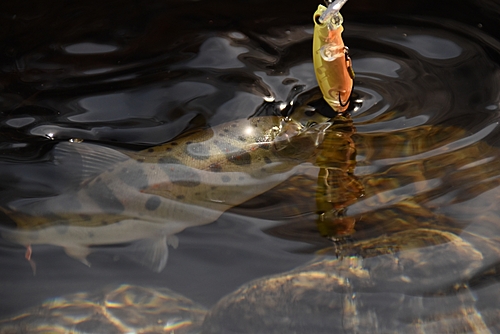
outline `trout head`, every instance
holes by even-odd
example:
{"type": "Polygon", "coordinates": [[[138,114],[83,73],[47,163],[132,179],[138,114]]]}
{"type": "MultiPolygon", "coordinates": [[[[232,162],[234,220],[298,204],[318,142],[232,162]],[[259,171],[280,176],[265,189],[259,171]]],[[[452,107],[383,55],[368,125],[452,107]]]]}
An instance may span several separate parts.
{"type": "Polygon", "coordinates": [[[274,150],[276,150],[275,154],[281,158],[287,158],[299,160],[307,160],[314,155],[316,151],[315,149],[323,142],[325,131],[330,127],[330,123],[326,122],[322,123],[311,123],[305,125],[299,122],[289,119],[281,121],[281,126],[273,141],[274,150]]]}

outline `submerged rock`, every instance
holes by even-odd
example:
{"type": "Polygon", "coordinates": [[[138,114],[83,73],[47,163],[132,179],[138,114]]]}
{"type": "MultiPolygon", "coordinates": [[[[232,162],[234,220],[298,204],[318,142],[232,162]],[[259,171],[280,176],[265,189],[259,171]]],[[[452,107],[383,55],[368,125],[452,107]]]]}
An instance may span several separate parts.
{"type": "Polygon", "coordinates": [[[130,285],[120,285],[120,286],[93,293],[77,293],[62,297],[53,299],[10,319],[0,321],[0,333],[4,334],[11,333],[103,333],[109,334],[130,333],[198,333],[206,311],[204,307],[166,288],[153,289],[130,285]]]}
{"type": "Polygon", "coordinates": [[[209,312],[203,324],[203,333],[335,333],[339,332],[358,333],[378,332],[383,333],[427,333],[488,332],[488,328],[496,325],[496,317],[482,314],[480,308],[495,309],[500,305],[500,299],[491,298],[488,302],[479,302],[467,283],[482,265],[483,256],[466,241],[452,233],[427,229],[400,232],[384,239],[359,242],[346,247],[343,254],[356,253],[358,255],[323,256],[308,264],[286,273],[258,279],[247,284],[220,300],[209,312]]]}

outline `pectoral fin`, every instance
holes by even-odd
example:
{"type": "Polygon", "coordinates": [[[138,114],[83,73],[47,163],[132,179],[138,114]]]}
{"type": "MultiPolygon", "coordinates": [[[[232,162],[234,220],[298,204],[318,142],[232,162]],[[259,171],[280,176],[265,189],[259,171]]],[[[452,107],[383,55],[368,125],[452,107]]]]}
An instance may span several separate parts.
{"type": "Polygon", "coordinates": [[[167,239],[175,248],[177,244],[172,244],[171,238],[165,235],[154,239],[145,239],[134,242],[132,249],[132,253],[130,256],[132,259],[144,265],[152,270],[156,272],[161,272],[165,268],[168,257],[168,252],[167,239]]]}
{"type": "Polygon", "coordinates": [[[67,255],[81,262],[89,267],[91,266],[87,259],[85,258],[90,254],[90,250],[87,246],[83,246],[73,245],[75,246],[68,247],[64,247],[64,249],[67,255]]]}

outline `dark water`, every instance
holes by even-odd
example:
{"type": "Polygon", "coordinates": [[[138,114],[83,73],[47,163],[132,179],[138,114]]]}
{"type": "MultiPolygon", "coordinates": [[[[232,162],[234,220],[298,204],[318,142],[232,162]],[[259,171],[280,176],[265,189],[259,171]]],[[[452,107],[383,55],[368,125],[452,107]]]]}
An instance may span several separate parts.
{"type": "MultiPolygon", "coordinates": [[[[77,138],[114,147],[139,150],[167,142],[183,132],[248,117],[264,106],[298,97],[318,95],[311,57],[312,15],[318,3],[246,1],[219,2],[177,1],[40,2],[28,8],[11,1],[0,5],[1,22],[0,131],[0,200],[2,205],[21,198],[50,196],[61,191],[70,182],[50,160],[48,154],[56,142],[77,138]]],[[[388,219],[408,221],[413,214],[399,212],[392,207],[411,198],[420,208],[413,213],[418,219],[421,207],[437,216],[452,219],[454,229],[470,231],[492,242],[476,275],[466,283],[480,292],[496,285],[500,251],[499,238],[499,170],[500,46],[498,28],[499,5],[491,1],[445,2],[376,3],[351,0],[344,9],[344,41],[349,46],[356,74],[352,116],[356,133],[352,137],[357,150],[355,176],[364,187],[365,196],[346,207],[345,215],[356,220],[356,228],[345,232],[348,240],[370,240],[392,230],[388,219]]],[[[73,292],[97,290],[106,285],[125,283],[169,288],[209,308],[221,298],[254,278],[285,272],[314,259],[316,250],[337,244],[318,232],[315,196],[293,200],[301,205],[289,206],[286,192],[294,186],[293,181],[226,213],[213,224],[188,229],[179,234],[179,248],[170,252],[167,268],[158,275],[104,248],[90,255],[91,269],[66,256],[59,247],[33,246],[33,258],[37,264],[36,277],[24,256],[25,248],[0,239],[0,314],[6,317],[50,298],[73,292]]],[[[482,302],[480,309],[497,312],[500,304],[482,302]]],[[[2,218],[4,227],[13,227],[7,216],[2,218]]]]}

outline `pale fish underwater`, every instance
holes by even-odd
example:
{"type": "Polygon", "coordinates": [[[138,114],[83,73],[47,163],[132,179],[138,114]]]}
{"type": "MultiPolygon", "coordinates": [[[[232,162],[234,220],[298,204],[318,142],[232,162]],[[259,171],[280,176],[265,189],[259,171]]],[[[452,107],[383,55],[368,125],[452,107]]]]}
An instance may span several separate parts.
{"type": "Polygon", "coordinates": [[[168,255],[168,243],[176,248],[177,240],[174,235],[188,227],[212,223],[225,211],[271,189],[294,174],[298,165],[311,159],[330,123],[320,123],[306,128],[299,123],[275,116],[264,116],[234,121],[188,135],[162,145],[137,152],[124,152],[94,144],[62,142],[56,145],[52,153],[52,163],[73,165],[82,171],[73,189],[53,197],[31,198],[13,201],[4,210],[19,227],[15,230],[8,230],[1,233],[4,237],[27,247],[27,259],[31,257],[31,244],[49,244],[63,247],[67,254],[89,265],[86,258],[90,251],[89,246],[108,245],[133,242],[132,252],[135,259],[156,271],[164,270],[168,255]]]}

